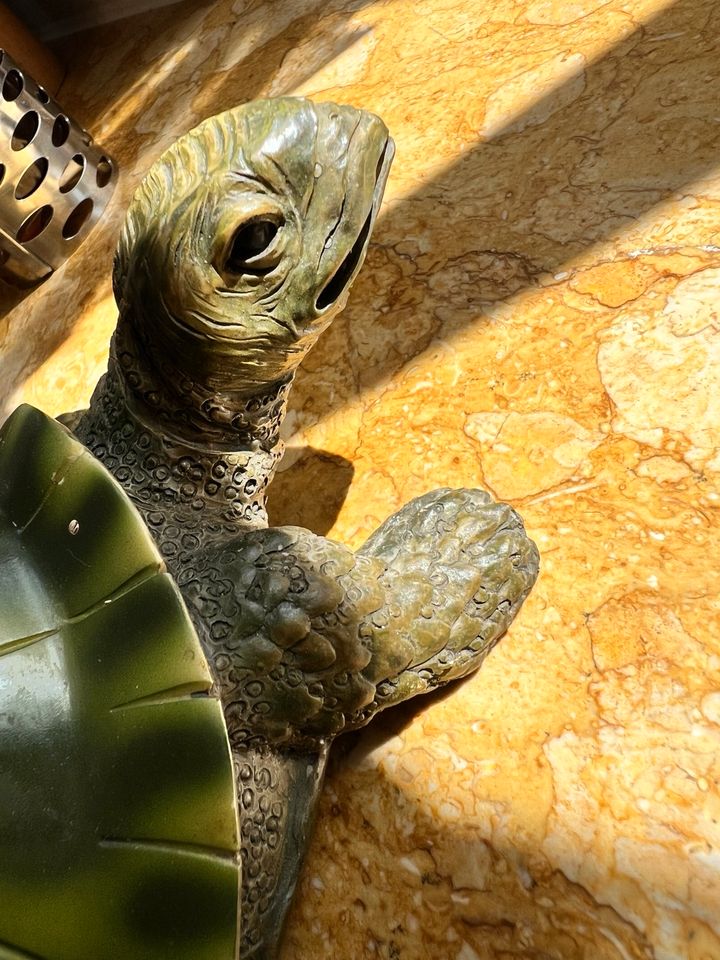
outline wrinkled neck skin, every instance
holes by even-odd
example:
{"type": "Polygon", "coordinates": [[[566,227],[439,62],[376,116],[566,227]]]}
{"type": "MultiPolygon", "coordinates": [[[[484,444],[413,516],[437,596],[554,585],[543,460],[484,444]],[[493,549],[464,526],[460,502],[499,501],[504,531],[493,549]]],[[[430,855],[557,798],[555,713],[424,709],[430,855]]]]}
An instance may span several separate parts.
{"type": "MultiPolygon", "coordinates": [[[[245,531],[266,526],[265,494],[283,450],[279,431],[293,377],[292,371],[275,384],[251,384],[247,390],[210,393],[207,384],[180,377],[168,362],[168,353],[158,358],[150,345],[138,344],[133,324],[121,318],[112,342],[107,374],[98,383],[88,410],[75,426],[75,433],[121,483],[143,517],[184,597],[211,666],[218,651],[201,603],[192,594],[192,585],[222,567],[222,549],[245,531]]],[[[277,754],[270,743],[255,747],[233,747],[238,795],[243,798],[241,854],[246,865],[257,848],[249,828],[262,834],[263,872],[243,881],[241,957],[245,960],[274,960],[278,952],[286,915],[298,877],[297,858],[303,857],[311,832],[328,751],[277,754]]],[[[228,713],[228,726],[239,721],[232,699],[225,703],[222,684],[216,689],[228,713]]],[[[238,366],[245,356],[238,350],[238,366]]]]}
{"type": "Polygon", "coordinates": [[[272,384],[250,384],[245,391],[226,392],[177,372],[167,355],[137,341],[133,323],[121,315],[111,346],[108,371],[95,388],[89,408],[75,426],[74,432],[125,488],[154,536],[169,567],[176,577],[187,563],[191,563],[196,546],[216,540],[224,541],[234,532],[268,526],[264,496],[284,450],[279,431],[294,373],[272,384]]]}

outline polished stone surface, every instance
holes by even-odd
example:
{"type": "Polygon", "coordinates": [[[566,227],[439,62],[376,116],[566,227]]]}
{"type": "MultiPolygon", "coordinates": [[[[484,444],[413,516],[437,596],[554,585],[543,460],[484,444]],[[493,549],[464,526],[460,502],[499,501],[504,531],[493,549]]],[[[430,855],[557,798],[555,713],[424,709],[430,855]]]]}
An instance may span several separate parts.
{"type": "Polygon", "coordinates": [[[357,0],[199,3],[194,0],[78,38],[61,100],[116,156],[124,169],[110,215],[68,265],[0,321],[2,403],[8,409],[23,398],[52,413],[83,404],[103,366],[115,315],[109,284],[112,251],[129,193],[160,150],[199,119],[253,96],[296,92],[355,104],[380,113],[398,141],[398,156],[367,263],[346,311],[311,354],[295,389],[288,424],[289,451],[272,503],[275,522],[299,522],[355,545],[405,500],[439,485],[484,485],[519,509],[542,553],[542,577],[518,619],[478,675],[415,710],[383,719],[348,744],[329,775],[317,833],[289,930],[285,958],[398,960],[713,960],[720,955],[720,674],[718,539],[720,491],[720,245],[720,40],[720,12],[711,0],[482,0],[357,0]]]}

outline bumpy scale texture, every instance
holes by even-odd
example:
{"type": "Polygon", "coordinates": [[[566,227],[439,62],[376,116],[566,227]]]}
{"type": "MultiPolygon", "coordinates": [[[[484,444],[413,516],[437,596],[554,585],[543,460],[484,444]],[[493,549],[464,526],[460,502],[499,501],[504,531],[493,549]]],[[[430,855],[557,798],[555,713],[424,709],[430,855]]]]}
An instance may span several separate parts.
{"type": "Polygon", "coordinates": [[[207,626],[211,655],[224,703],[233,745],[256,745],[266,742],[303,749],[316,748],[339,732],[365,724],[377,711],[475,670],[517,611],[533,582],[537,558],[516,514],[508,506],[493,502],[487,493],[473,490],[439,490],[414,500],[386,522],[357,553],[296,526],[252,531],[221,548],[208,551],[178,576],[187,600],[207,626]]]}
{"type": "Polygon", "coordinates": [[[393,144],[379,118],[352,108],[288,98],[249,104],[202,124],[171,148],[153,167],[130,207],[116,262],[114,284],[120,314],[106,374],[96,387],[89,410],[64,420],[118,479],[144,518],[186,602],[211,667],[234,755],[243,858],[242,959],[273,960],[312,824],[329,744],[337,734],[365,724],[379,711],[475,670],[514,617],[537,576],[538,556],[515,512],[478,490],[439,490],[417,498],[388,520],[357,553],[298,527],[268,529],[264,495],[283,450],[278,432],[296,367],[342,307],[364,257],[391,161],[393,144]]]}

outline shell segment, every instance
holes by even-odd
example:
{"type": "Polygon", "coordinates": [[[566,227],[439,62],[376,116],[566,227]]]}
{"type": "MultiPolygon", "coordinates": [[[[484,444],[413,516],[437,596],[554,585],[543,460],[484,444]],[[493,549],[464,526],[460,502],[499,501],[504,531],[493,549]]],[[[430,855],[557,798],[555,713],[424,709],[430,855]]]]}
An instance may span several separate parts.
{"type": "Polygon", "coordinates": [[[137,960],[234,960],[237,951],[239,880],[237,813],[231,761],[221,706],[211,692],[212,678],[176,586],[166,572],[144,525],[120,487],[97,461],[56,422],[28,406],[18,409],[0,432],[0,959],[91,960],[111,956],[137,960]]]}

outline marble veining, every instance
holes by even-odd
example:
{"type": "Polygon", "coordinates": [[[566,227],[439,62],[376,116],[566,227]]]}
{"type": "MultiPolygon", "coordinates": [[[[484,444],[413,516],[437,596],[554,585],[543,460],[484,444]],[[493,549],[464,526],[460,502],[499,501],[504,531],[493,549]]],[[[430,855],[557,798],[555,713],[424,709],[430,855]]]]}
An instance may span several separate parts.
{"type": "Polygon", "coordinates": [[[201,118],[254,96],[298,93],[355,104],[383,115],[398,145],[397,161],[364,270],[341,319],[321,340],[298,378],[287,422],[288,451],[270,502],[271,522],[306,523],[355,547],[400,504],[437,486],[485,486],[520,510],[544,560],[540,580],[516,623],[477,676],[388,725],[380,722],[349,743],[330,771],[284,957],[402,960],[712,960],[720,955],[720,656],[717,564],[720,438],[717,395],[720,157],[718,106],[720,13],[712,0],[495,0],[330,0],[186,2],[64,42],[74,65],[59,97],[114,155],[124,171],[110,213],[80,254],[0,321],[3,406],[27,399],[53,414],[85,404],[104,363],[115,314],[108,283],[112,251],[130,192],[162,149],[201,118]],[[320,487],[333,509],[317,509],[320,487]]]}

